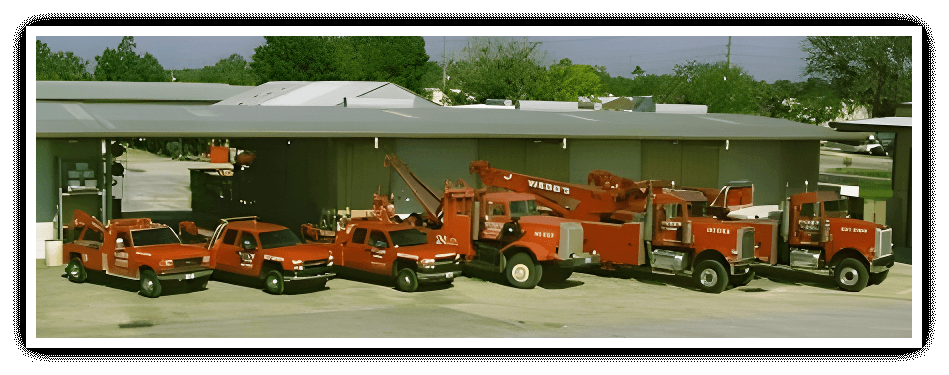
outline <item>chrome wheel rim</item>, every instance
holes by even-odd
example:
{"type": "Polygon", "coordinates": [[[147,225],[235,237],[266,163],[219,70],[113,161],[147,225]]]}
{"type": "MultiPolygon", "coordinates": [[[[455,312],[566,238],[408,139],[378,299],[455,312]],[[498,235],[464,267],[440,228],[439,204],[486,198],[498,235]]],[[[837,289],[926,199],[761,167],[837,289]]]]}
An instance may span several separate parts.
{"type": "Polygon", "coordinates": [[[699,276],[700,283],[705,287],[712,287],[716,285],[718,281],[718,275],[713,269],[707,268],[702,271],[699,276]]]}
{"type": "Polygon", "coordinates": [[[847,267],[842,269],[839,279],[841,284],[845,285],[850,286],[856,285],[859,278],[859,275],[856,269],[849,267],[847,267]]]}
{"type": "Polygon", "coordinates": [[[143,290],[150,293],[154,290],[154,282],[151,280],[143,280],[142,283],[143,290]]]}
{"type": "Polygon", "coordinates": [[[512,269],[511,273],[514,280],[518,282],[525,282],[529,278],[530,272],[527,266],[523,264],[516,264],[512,269]]]}
{"type": "Polygon", "coordinates": [[[79,270],[78,266],[77,266],[74,264],[70,266],[69,269],[68,274],[69,272],[70,277],[74,278],[78,278],[80,273],[79,270]]]}

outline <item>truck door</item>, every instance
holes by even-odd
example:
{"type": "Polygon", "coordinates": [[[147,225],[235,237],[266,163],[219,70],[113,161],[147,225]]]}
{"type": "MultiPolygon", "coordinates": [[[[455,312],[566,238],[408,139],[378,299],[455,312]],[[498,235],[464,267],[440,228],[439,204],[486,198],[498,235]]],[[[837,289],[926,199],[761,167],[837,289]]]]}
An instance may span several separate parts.
{"type": "Polygon", "coordinates": [[[369,271],[370,247],[366,242],[368,235],[368,230],[365,228],[354,228],[352,238],[343,244],[342,249],[342,265],[346,267],[357,269],[365,271],[369,271]]]}
{"type": "MultiPolygon", "coordinates": [[[[126,250],[126,246],[132,246],[131,237],[128,232],[122,231],[117,233],[115,241],[114,259],[112,263],[115,268],[115,273],[126,275],[129,275],[129,255],[126,250]]],[[[132,268],[137,268],[137,265],[132,264],[132,268]]]]}
{"type": "Polygon", "coordinates": [[[684,221],[682,213],[683,206],[678,203],[670,203],[657,207],[656,221],[658,226],[656,234],[656,239],[664,245],[681,246],[683,239],[683,229],[684,221]]]}
{"type": "Polygon", "coordinates": [[[392,253],[387,255],[388,252],[394,252],[398,250],[396,248],[392,248],[391,243],[383,231],[376,230],[372,230],[369,235],[368,244],[370,248],[368,252],[370,256],[368,259],[370,269],[372,273],[388,274],[390,270],[385,259],[395,259],[392,253]]]}
{"type": "Polygon", "coordinates": [[[241,261],[239,253],[242,250],[237,245],[238,231],[234,229],[226,229],[223,235],[217,244],[212,244],[212,249],[215,253],[216,261],[216,269],[233,273],[240,273],[240,268],[241,261]]]}

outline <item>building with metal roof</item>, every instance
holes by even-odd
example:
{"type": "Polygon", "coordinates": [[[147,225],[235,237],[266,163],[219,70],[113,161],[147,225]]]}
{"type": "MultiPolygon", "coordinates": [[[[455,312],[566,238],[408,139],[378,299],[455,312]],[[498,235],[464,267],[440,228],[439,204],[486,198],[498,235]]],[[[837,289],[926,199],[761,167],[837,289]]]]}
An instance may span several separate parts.
{"type": "Polygon", "coordinates": [[[388,82],[358,81],[321,81],[315,82],[293,81],[275,81],[263,84],[252,89],[221,101],[214,105],[223,106],[348,106],[382,108],[413,108],[438,107],[439,105],[420,97],[399,85],[388,82]]]}
{"type": "MultiPolygon", "coordinates": [[[[57,211],[58,189],[63,187],[62,161],[84,162],[100,171],[99,177],[112,173],[106,149],[110,142],[145,137],[200,137],[229,139],[232,147],[253,151],[257,155],[246,176],[257,184],[246,191],[258,191],[253,213],[290,228],[318,220],[323,209],[371,209],[372,193],[394,194],[399,213],[421,210],[405,183],[382,165],[385,154],[397,154],[430,186],[438,190],[446,180],[465,179],[477,187],[481,183],[467,172],[472,160],[487,160],[495,167],[562,181],[586,184],[589,171],[603,169],[634,180],[651,179],[674,180],[680,186],[718,187],[733,180],[749,180],[756,184],[756,204],[775,204],[784,197],[785,189],[817,182],[820,140],[848,140],[866,137],[781,119],[733,114],[690,114],[580,110],[559,112],[519,110],[491,111],[473,108],[447,108],[436,106],[364,108],[349,105],[350,99],[417,100],[401,96],[396,86],[361,83],[340,86],[335,83],[277,82],[246,90],[209,106],[187,105],[154,106],[130,103],[60,102],[37,102],[36,109],[38,220],[49,220],[57,211]]],[[[110,185],[101,180],[102,217],[109,218],[110,185]]]]}
{"type": "Polygon", "coordinates": [[[36,81],[36,101],[42,102],[126,103],[153,104],[214,104],[243,92],[255,88],[251,86],[234,86],[225,84],[205,83],[161,82],[123,82],[101,81],[36,81]]]}

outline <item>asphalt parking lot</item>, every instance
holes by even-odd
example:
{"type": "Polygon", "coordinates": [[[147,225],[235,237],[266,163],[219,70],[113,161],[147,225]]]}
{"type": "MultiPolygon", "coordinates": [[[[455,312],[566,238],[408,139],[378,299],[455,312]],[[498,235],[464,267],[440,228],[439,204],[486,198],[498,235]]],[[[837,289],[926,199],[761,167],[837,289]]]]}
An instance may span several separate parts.
{"type": "Polygon", "coordinates": [[[511,288],[492,275],[458,278],[450,285],[433,285],[407,294],[380,280],[333,278],[322,288],[306,284],[288,285],[286,295],[269,295],[248,280],[212,280],[204,291],[187,292],[185,288],[166,287],[165,294],[154,300],[137,294],[138,282],[92,272],[84,284],[71,283],[65,278],[64,267],[46,267],[42,259],[36,262],[36,338],[143,338],[176,337],[192,338],[269,337],[306,338],[478,337],[497,338],[666,338],[699,337],[907,338],[912,336],[911,265],[896,263],[886,281],[855,294],[838,290],[830,278],[788,271],[759,269],[759,276],[747,286],[731,289],[717,295],[702,293],[693,288],[688,278],[637,271],[576,273],[564,283],[527,290],[511,288]]]}

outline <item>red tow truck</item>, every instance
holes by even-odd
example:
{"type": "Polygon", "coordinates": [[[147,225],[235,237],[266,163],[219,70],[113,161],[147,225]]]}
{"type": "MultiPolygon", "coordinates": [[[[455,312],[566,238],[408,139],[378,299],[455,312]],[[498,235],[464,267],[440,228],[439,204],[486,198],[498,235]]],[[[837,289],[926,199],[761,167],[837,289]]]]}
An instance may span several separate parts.
{"type": "Polygon", "coordinates": [[[100,221],[80,210],[75,210],[72,223],[72,230],[79,232],[77,240],[63,245],[63,262],[67,264],[66,269],[67,278],[72,282],[81,283],[87,279],[87,270],[103,271],[107,275],[140,280],[140,294],[154,299],[162,294],[162,282],[173,281],[184,281],[191,290],[205,289],[212,272],[209,255],[193,246],[183,245],[173,230],[168,226],[151,222],[149,218],[126,219],[115,219],[110,221],[108,226],[103,225],[100,221]]]}
{"type": "Polygon", "coordinates": [[[572,184],[520,174],[494,168],[484,161],[474,161],[469,166],[470,172],[478,175],[484,184],[522,193],[528,193],[538,196],[538,202],[564,218],[580,220],[584,230],[597,225],[623,226],[622,234],[603,238],[604,243],[596,248],[604,268],[632,266],[649,266],[652,272],[691,276],[700,290],[711,293],[721,293],[730,284],[738,286],[747,284],[754,276],[750,266],[755,260],[755,228],[740,222],[730,222],[702,216],[699,208],[706,206],[706,196],[699,192],[675,189],[665,181],[617,181],[613,179],[594,179],[600,171],[594,171],[588,179],[596,185],[572,184]]]}
{"type": "MultiPolygon", "coordinates": [[[[256,216],[223,219],[204,245],[205,255],[210,258],[210,264],[214,271],[258,278],[262,280],[264,289],[271,294],[283,294],[286,281],[315,280],[321,288],[327,281],[335,276],[333,272],[334,259],[331,249],[316,245],[305,244],[288,228],[275,224],[260,222],[256,216]]],[[[182,222],[180,226],[183,237],[187,233],[192,236],[199,235],[193,222],[182,222]]]]}
{"type": "Polygon", "coordinates": [[[374,216],[354,219],[343,222],[343,229],[337,232],[333,244],[322,244],[323,238],[312,224],[306,224],[301,228],[304,236],[308,241],[333,250],[338,256],[336,265],[341,272],[376,274],[395,280],[397,288],[405,292],[414,292],[420,284],[451,283],[462,274],[461,255],[456,250],[457,244],[446,243],[425,227],[393,221],[392,205],[387,197],[376,194],[374,198],[374,216]]]}
{"type": "Polygon", "coordinates": [[[583,224],[578,220],[539,215],[534,194],[507,192],[488,192],[483,189],[475,190],[462,180],[455,183],[447,181],[442,195],[436,194],[427,186],[395,155],[388,155],[385,165],[393,168],[407,184],[425,210],[424,221],[436,235],[437,242],[456,246],[466,266],[503,274],[509,284],[518,288],[533,288],[540,282],[557,282],[567,280],[575,268],[599,265],[600,257],[596,250],[605,250],[611,244],[623,242],[625,247],[636,246],[636,230],[620,225],[596,223],[583,224]]]}

